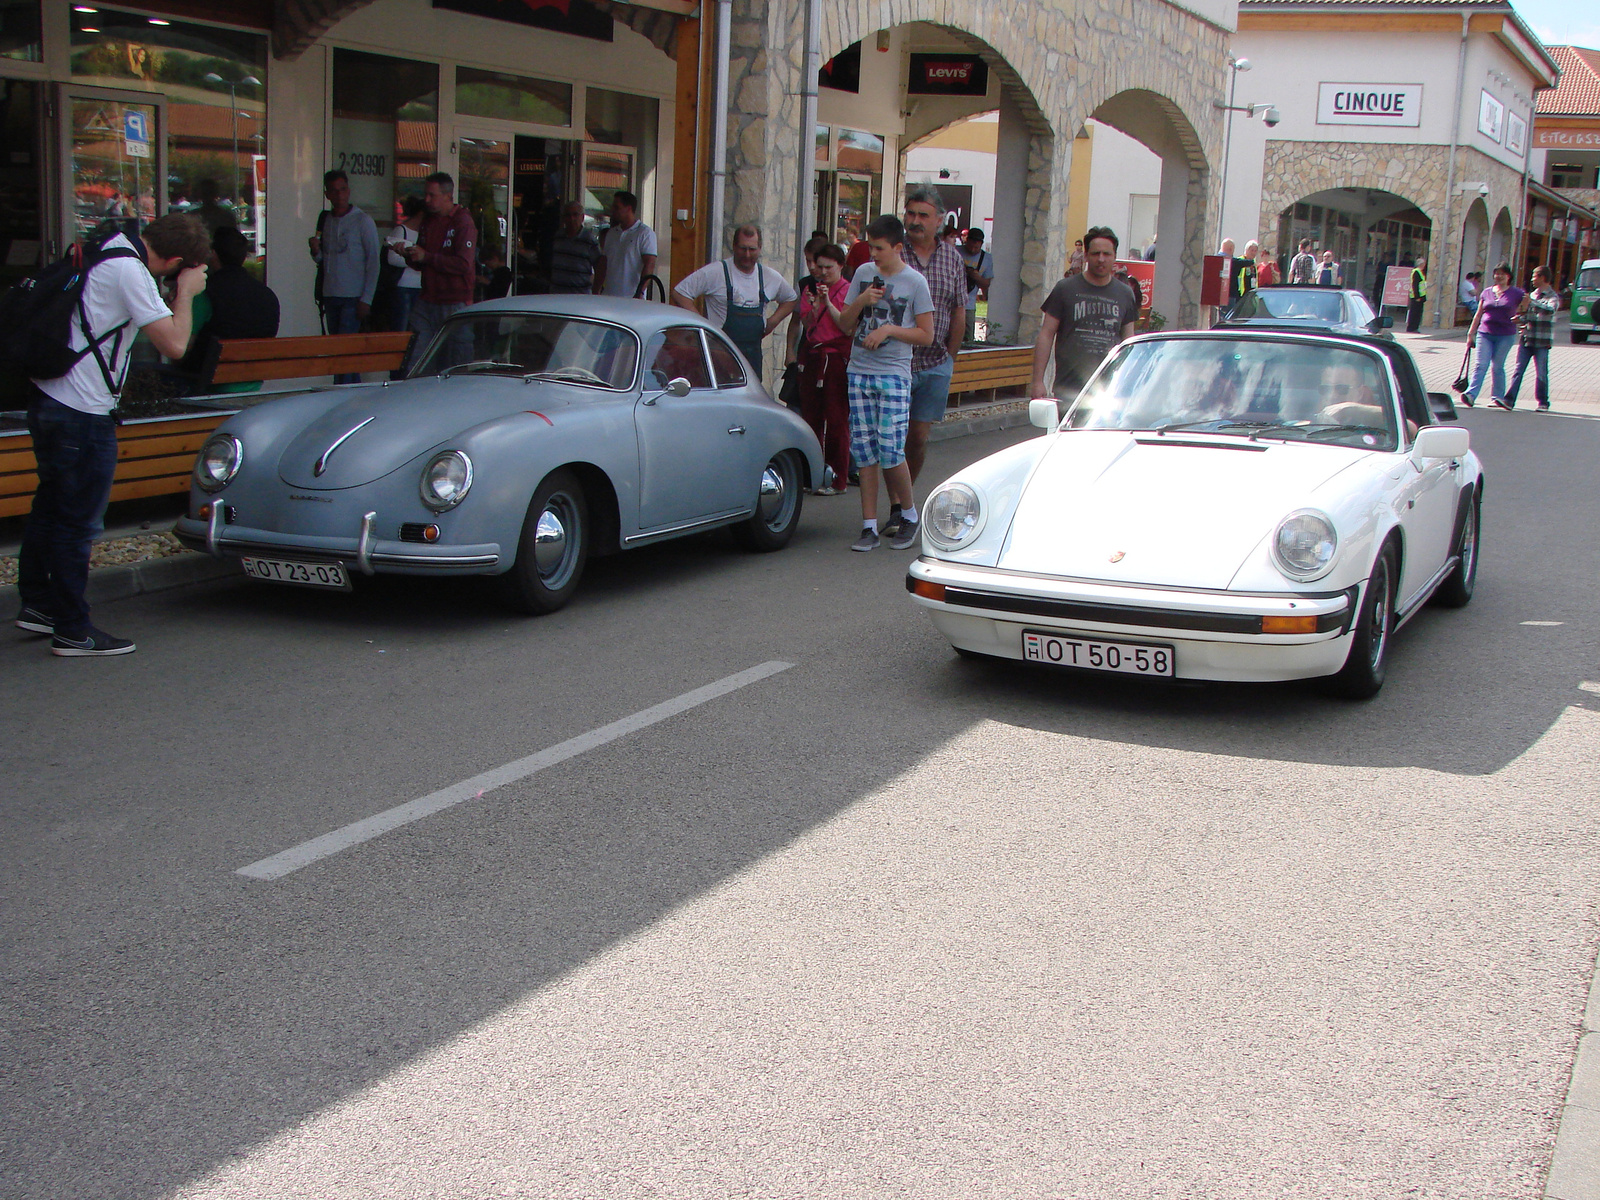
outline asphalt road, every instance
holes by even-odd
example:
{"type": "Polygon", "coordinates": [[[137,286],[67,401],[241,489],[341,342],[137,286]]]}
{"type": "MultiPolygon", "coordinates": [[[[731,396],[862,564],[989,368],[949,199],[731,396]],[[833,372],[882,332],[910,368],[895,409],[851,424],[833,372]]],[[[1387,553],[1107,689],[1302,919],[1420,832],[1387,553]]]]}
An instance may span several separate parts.
{"type": "MultiPolygon", "coordinates": [[[[1488,473],[1480,590],[1466,611],[1428,610],[1398,637],[1386,690],[1371,704],[1336,704],[1298,687],[1165,686],[958,660],[903,594],[905,553],[851,554],[855,499],[808,500],[801,534],[785,553],[747,557],[718,535],[596,562],[574,606],[544,620],[508,617],[481,587],[389,584],[345,597],[225,581],[106,606],[99,621],[141,645],[128,659],[59,661],[22,634],[0,638],[0,753],[3,757],[0,1192],[4,1197],[1539,1197],[1597,950],[1600,628],[1596,613],[1600,421],[1466,413],[1488,473]],[[237,869],[764,663],[794,664],[273,880],[237,869]]],[[[929,478],[1033,432],[1019,430],[934,445],[929,478]]]]}

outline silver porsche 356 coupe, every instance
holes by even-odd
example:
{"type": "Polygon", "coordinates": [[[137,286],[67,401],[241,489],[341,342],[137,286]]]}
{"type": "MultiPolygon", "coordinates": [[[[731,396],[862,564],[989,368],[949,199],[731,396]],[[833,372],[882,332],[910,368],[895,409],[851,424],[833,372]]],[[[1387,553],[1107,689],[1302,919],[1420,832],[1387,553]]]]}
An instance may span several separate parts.
{"type": "Polygon", "coordinates": [[[800,516],[804,490],[823,475],[818,441],[800,417],[774,402],[722,332],[693,314],[661,304],[583,296],[535,296],[478,304],[452,318],[401,381],[315,388],[274,398],[230,417],[202,449],[195,466],[188,513],[175,530],[185,545],[239,561],[254,579],[349,591],[351,574],[500,575],[514,607],[539,614],[562,607],[577,589],[587,558],[726,525],[748,549],[776,550],[788,543],[800,516]]]}

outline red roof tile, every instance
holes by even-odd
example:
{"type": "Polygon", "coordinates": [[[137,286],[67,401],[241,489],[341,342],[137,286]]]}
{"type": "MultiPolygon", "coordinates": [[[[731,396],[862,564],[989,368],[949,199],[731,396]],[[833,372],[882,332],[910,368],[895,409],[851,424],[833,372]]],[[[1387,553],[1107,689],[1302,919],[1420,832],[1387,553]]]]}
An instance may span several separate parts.
{"type": "Polygon", "coordinates": [[[1582,115],[1600,115],[1600,51],[1570,46],[1552,46],[1547,48],[1561,69],[1561,77],[1557,88],[1538,93],[1536,112],[1541,114],[1582,115]]]}

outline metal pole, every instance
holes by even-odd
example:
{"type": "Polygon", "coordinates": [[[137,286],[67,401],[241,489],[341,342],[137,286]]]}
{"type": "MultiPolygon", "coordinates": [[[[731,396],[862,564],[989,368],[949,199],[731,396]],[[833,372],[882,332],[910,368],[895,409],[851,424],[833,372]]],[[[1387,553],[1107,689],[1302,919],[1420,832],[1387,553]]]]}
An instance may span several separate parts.
{"type": "Polygon", "coordinates": [[[729,114],[732,0],[718,0],[717,9],[718,18],[712,122],[711,211],[706,233],[707,243],[706,262],[715,261],[721,257],[725,211],[725,189],[727,174],[727,129],[729,114]]]}
{"type": "Polygon", "coordinates": [[[1231,131],[1234,114],[1233,110],[1236,103],[1236,94],[1238,66],[1230,60],[1231,81],[1228,104],[1229,109],[1225,127],[1225,139],[1221,186],[1219,198],[1218,236],[1216,244],[1220,247],[1221,241],[1224,236],[1225,206],[1229,160],[1231,148],[1231,131]]]}
{"type": "MultiPolygon", "coordinates": [[[[1463,10],[1457,70],[1455,109],[1447,174],[1447,187],[1440,243],[1441,251],[1447,251],[1453,232],[1453,210],[1456,188],[1457,151],[1459,145],[1466,58],[1470,25],[1470,14],[1463,10]]],[[[1436,327],[1445,327],[1440,314],[1447,290],[1452,300],[1450,311],[1454,313],[1454,298],[1459,295],[1459,281],[1453,282],[1442,272],[1444,286],[1436,291],[1433,307],[1434,323],[1436,327]]],[[[1463,272],[1464,237],[1457,253],[1457,277],[1463,272]]]]}
{"type": "Polygon", "coordinates": [[[795,240],[795,273],[797,279],[805,272],[804,247],[812,228],[816,228],[815,193],[814,141],[818,102],[818,75],[820,68],[820,0],[805,0],[805,41],[802,55],[801,122],[799,141],[798,181],[800,190],[796,213],[795,240]]]}
{"type": "Polygon", "coordinates": [[[230,82],[230,114],[232,134],[232,157],[231,161],[233,181],[232,198],[233,203],[237,208],[240,192],[240,182],[237,151],[237,121],[238,113],[236,101],[236,83],[230,82]]]}

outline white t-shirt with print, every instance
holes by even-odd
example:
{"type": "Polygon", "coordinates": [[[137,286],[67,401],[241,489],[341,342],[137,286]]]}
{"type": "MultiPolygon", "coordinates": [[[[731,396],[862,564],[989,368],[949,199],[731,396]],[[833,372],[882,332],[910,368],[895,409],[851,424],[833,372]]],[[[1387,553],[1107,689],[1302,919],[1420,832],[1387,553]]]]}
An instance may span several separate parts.
{"type": "Polygon", "coordinates": [[[736,305],[751,308],[758,306],[763,287],[768,304],[798,301],[798,295],[792,284],[771,268],[758,263],[756,271],[745,273],[735,266],[731,258],[706,265],[692,273],[679,283],[674,290],[688,299],[704,298],[707,319],[720,328],[725,324],[727,313],[727,285],[730,279],[736,305]],[[728,275],[724,277],[723,266],[728,267],[728,275]],[[757,278],[757,271],[761,276],[761,283],[757,278]]]}
{"type": "Polygon", "coordinates": [[[641,219],[625,230],[615,224],[606,233],[602,251],[607,263],[603,294],[631,298],[637,293],[641,282],[643,256],[658,254],[656,233],[641,219]]]}
{"type": "MultiPolygon", "coordinates": [[[[142,257],[123,257],[99,263],[90,270],[83,292],[89,326],[99,338],[124,322],[128,322],[113,360],[114,336],[102,342],[102,352],[114,380],[121,381],[135,337],[142,327],[172,315],[142,257]]],[[[93,353],[85,355],[66,375],[56,379],[33,381],[42,391],[65,406],[94,415],[108,415],[116,404],[93,353]]],[[[89,346],[77,316],[71,322],[70,347],[75,351],[89,346]]],[[[105,242],[106,248],[135,248],[126,236],[118,235],[105,242]]]]}

